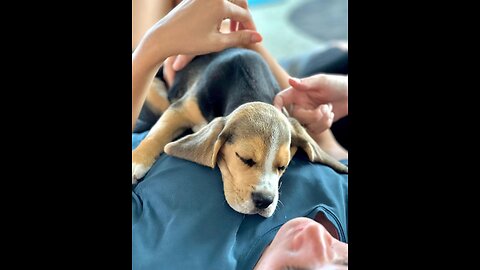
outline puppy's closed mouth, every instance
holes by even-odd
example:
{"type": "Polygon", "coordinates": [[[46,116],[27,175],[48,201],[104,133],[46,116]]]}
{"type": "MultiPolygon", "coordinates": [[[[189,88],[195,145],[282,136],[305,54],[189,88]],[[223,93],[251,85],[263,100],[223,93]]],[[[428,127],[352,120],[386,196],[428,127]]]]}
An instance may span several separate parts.
{"type": "Polygon", "coordinates": [[[271,211],[266,208],[265,209],[253,208],[248,209],[248,210],[244,208],[242,209],[236,208],[238,207],[233,207],[234,205],[231,206],[231,207],[238,212],[244,214],[251,215],[258,214],[264,217],[270,217],[273,213],[273,211],[271,211]]]}

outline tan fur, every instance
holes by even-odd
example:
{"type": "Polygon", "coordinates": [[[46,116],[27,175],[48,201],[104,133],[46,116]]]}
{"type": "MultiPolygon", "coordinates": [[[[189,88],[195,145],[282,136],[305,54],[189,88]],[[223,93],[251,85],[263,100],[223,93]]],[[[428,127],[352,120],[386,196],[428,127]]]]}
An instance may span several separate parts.
{"type": "Polygon", "coordinates": [[[248,213],[249,209],[236,209],[237,205],[242,205],[243,202],[248,201],[258,185],[263,173],[269,170],[273,171],[280,178],[284,171],[277,170],[277,167],[288,165],[290,158],[289,144],[283,144],[278,151],[273,164],[267,164],[265,155],[268,147],[258,136],[253,137],[243,137],[234,143],[225,143],[221,149],[220,160],[217,162],[221,170],[225,188],[224,192],[228,203],[236,210],[243,213],[248,213]],[[244,158],[253,159],[256,163],[253,167],[249,167],[238,158],[237,153],[244,158]]]}
{"type": "Polygon", "coordinates": [[[184,118],[189,120],[190,126],[189,124],[189,128],[198,125],[207,124],[206,120],[203,116],[198,105],[196,98],[192,96],[190,96],[183,102],[182,107],[184,118]]]}
{"type": "Polygon", "coordinates": [[[157,78],[154,79],[148,92],[145,103],[149,108],[152,111],[158,115],[166,111],[170,104],[168,100],[167,88],[163,82],[157,78]]]}
{"type": "MultiPolygon", "coordinates": [[[[221,150],[221,155],[229,168],[230,173],[235,177],[231,181],[237,190],[248,189],[250,193],[253,187],[257,185],[261,174],[265,165],[265,155],[267,146],[261,140],[258,136],[239,139],[234,143],[226,143],[221,150]],[[253,167],[249,167],[241,161],[237,154],[244,158],[253,160],[257,163],[253,167]]],[[[239,196],[243,198],[247,196],[239,196]]]]}
{"type": "Polygon", "coordinates": [[[281,166],[287,166],[293,156],[294,155],[291,155],[290,145],[286,144],[284,144],[279,147],[279,150],[276,157],[276,162],[272,165],[277,168],[281,166]]]}
{"type": "Polygon", "coordinates": [[[167,154],[199,163],[199,164],[213,168],[215,167],[218,150],[222,147],[224,140],[218,137],[224,128],[225,121],[223,117],[218,117],[212,121],[212,122],[195,133],[184,137],[174,142],[167,144],[164,149],[167,154]]]}
{"type": "MultiPolygon", "coordinates": [[[[201,115],[201,114],[197,104],[194,98],[190,97],[180,102],[178,106],[172,106],[163,113],[160,118],[152,128],[144,140],[138,145],[136,149],[132,151],[132,163],[136,166],[143,166],[149,169],[161,153],[163,153],[165,145],[171,141],[187,129],[206,121],[201,115]]],[[[132,175],[132,182],[137,182],[135,181],[143,176],[143,174],[132,175]]]]}

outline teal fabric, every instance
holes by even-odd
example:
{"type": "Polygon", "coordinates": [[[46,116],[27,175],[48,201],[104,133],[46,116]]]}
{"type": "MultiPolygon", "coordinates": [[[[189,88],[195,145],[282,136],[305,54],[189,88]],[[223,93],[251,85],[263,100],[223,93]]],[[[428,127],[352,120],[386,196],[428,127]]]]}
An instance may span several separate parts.
{"type": "MultiPolygon", "coordinates": [[[[258,215],[244,215],[236,212],[229,207],[224,197],[222,180],[218,166],[214,169],[162,154],[142,181],[132,187],[132,270],[147,269],[252,269],[266,246],[271,242],[279,228],[290,219],[302,216],[313,218],[320,210],[336,227],[342,241],[347,243],[348,203],[348,175],[339,174],[324,165],[311,163],[303,152],[299,151],[292,160],[282,179],[280,199],[277,209],[272,217],[265,218],[258,215]]],[[[132,135],[132,150],[143,139],[147,132],[132,135]]]]}

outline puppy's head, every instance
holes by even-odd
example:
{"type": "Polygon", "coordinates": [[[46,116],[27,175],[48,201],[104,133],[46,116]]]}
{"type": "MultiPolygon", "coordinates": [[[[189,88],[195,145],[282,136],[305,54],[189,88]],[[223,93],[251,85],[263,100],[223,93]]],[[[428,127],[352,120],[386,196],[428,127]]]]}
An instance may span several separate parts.
{"type": "Polygon", "coordinates": [[[275,211],[278,200],[279,180],[299,146],[307,153],[311,161],[326,163],[341,171],[345,171],[346,167],[323,152],[298,122],[292,118],[288,118],[269,104],[258,102],[251,102],[241,106],[226,117],[219,117],[197,132],[174,142],[167,144],[164,150],[167,154],[192,161],[213,168],[218,164],[224,183],[224,191],[227,202],[234,210],[246,214],[259,214],[265,217],[270,217],[275,211]]]}

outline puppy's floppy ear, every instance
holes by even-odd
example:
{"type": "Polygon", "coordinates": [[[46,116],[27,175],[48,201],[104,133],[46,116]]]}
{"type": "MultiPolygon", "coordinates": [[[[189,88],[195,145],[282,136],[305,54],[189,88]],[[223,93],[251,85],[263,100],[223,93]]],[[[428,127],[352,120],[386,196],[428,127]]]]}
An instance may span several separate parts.
{"type": "Polygon", "coordinates": [[[218,152],[223,144],[225,140],[220,134],[224,129],[226,121],[224,117],[217,117],[207,125],[195,133],[191,134],[173,142],[167,144],[164,149],[165,153],[180,158],[188,160],[213,168],[215,167],[218,152]]]}
{"type": "Polygon", "coordinates": [[[322,150],[318,145],[296,119],[289,117],[289,119],[291,126],[291,135],[292,147],[300,147],[305,151],[308,156],[310,161],[322,163],[331,167],[338,172],[343,173],[348,173],[348,167],[343,164],[322,150]]]}

